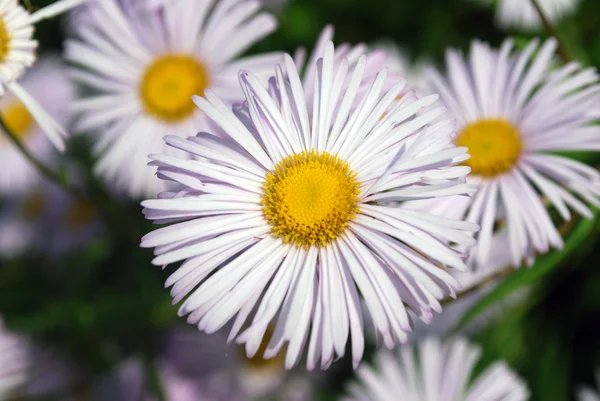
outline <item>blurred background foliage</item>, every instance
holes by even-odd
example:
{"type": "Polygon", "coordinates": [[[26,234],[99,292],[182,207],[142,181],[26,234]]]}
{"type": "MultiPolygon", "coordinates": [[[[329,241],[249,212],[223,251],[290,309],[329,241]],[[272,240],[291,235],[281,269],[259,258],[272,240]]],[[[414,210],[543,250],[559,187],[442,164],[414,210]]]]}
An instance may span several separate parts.
{"type": "MultiPolygon", "coordinates": [[[[83,371],[94,373],[105,372],[126,356],[151,354],[167,329],[180,320],[163,283],[173,268],[163,271],[151,265],[152,251],[138,248],[140,238],[152,228],[143,218],[139,204],[115,199],[94,179],[91,170],[93,163],[85,138],[77,137],[70,142],[68,156],[84,168],[93,195],[103,207],[101,214],[107,226],[105,233],[90,244],[58,259],[32,250],[16,260],[0,260],[0,312],[11,329],[33,334],[52,345],[77,362],[83,371]]],[[[596,221],[582,221],[568,230],[567,255],[551,254],[539,260],[535,270],[523,269],[487,298],[486,307],[501,302],[504,306],[475,337],[485,350],[481,368],[495,359],[504,359],[520,373],[530,386],[533,400],[560,401],[572,399],[577,385],[592,383],[593,373],[600,364],[600,275],[598,239],[599,226],[596,221]],[[528,291],[514,302],[504,300],[526,287],[528,291]]],[[[502,30],[494,21],[493,6],[467,0],[292,0],[275,11],[280,17],[280,30],[250,50],[256,52],[282,49],[292,53],[299,45],[310,49],[325,24],[334,24],[336,42],[372,42],[384,39],[392,40],[414,60],[425,58],[440,62],[448,46],[466,49],[474,37],[497,45],[509,35],[521,45],[534,36],[547,36],[541,31],[524,32],[502,30]]],[[[576,13],[561,21],[557,28],[572,57],[588,65],[600,66],[600,0],[583,0],[576,13]]],[[[66,23],[64,18],[39,23],[36,34],[42,52],[60,52],[66,23]]],[[[330,380],[321,381],[320,400],[332,399],[343,389],[344,381],[353,373],[349,361],[339,361],[327,374],[330,380]]],[[[50,4],[53,0],[31,0],[33,7],[50,4]]],[[[599,162],[595,157],[586,161],[594,164],[599,162]]]]}

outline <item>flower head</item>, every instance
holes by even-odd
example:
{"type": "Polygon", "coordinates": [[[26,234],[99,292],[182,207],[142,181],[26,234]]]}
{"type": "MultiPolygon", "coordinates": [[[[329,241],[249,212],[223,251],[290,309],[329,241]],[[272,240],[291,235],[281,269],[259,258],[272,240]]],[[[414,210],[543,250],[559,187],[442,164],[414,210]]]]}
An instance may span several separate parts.
{"type": "Polygon", "coordinates": [[[173,0],[163,6],[157,5],[151,10],[142,10],[134,5],[116,0],[102,0],[92,4],[73,21],[76,38],[68,41],[66,47],[66,57],[80,68],[73,70],[73,76],[83,84],[92,89],[92,94],[80,99],[74,108],[81,115],[75,128],[79,132],[93,131],[97,150],[101,155],[95,171],[119,191],[132,197],[153,196],[166,188],[166,183],[156,179],[153,169],[147,167],[147,154],[155,152],[175,152],[164,146],[162,139],[164,135],[175,133],[183,137],[211,129],[206,115],[193,105],[192,95],[202,95],[208,87],[229,104],[242,100],[243,96],[236,81],[236,75],[241,67],[270,71],[274,63],[279,62],[281,55],[276,53],[239,58],[243,52],[275,29],[277,23],[272,15],[260,11],[260,1],[173,0]],[[79,18],[85,19],[88,24],[77,24],[79,18]]]}
{"type": "Polygon", "coordinates": [[[471,157],[465,164],[473,169],[468,181],[481,188],[472,200],[449,198],[408,206],[413,209],[426,210],[448,217],[463,218],[481,225],[478,242],[471,255],[475,265],[485,268],[490,262],[490,252],[495,247],[497,235],[506,231],[512,263],[517,267],[525,260],[531,263],[536,253],[545,253],[552,247],[561,248],[564,243],[546,207],[545,201],[554,206],[562,218],[568,221],[571,217],[571,209],[586,217],[591,217],[591,212],[584,201],[600,207],[600,173],[591,167],[570,158],[564,153],[575,150],[590,151],[600,150],[600,129],[589,109],[599,100],[600,88],[597,71],[591,68],[583,69],[574,62],[552,71],[550,65],[556,46],[555,40],[549,40],[540,47],[537,41],[532,42],[522,51],[513,51],[512,41],[506,41],[498,51],[480,42],[474,41],[467,62],[457,51],[449,50],[447,54],[447,78],[432,69],[429,76],[433,88],[440,93],[451,114],[457,118],[459,132],[455,140],[456,145],[468,147],[471,157]]]}
{"type": "Polygon", "coordinates": [[[444,343],[432,337],[425,339],[419,344],[416,355],[410,347],[405,347],[396,355],[384,351],[378,355],[374,367],[364,365],[359,368],[357,373],[358,379],[349,386],[350,396],[345,399],[349,401],[393,401],[398,399],[398,395],[402,393],[402,400],[409,401],[523,401],[528,399],[529,393],[525,383],[503,362],[497,362],[490,366],[471,382],[472,374],[481,352],[479,348],[460,338],[450,340],[444,343]]]}
{"type": "MultiPolygon", "coordinates": [[[[27,124],[31,124],[35,121],[57,149],[61,151],[65,149],[64,140],[68,135],[60,123],[55,120],[55,116],[47,111],[43,102],[39,101],[17,82],[23,75],[36,61],[35,51],[38,43],[33,37],[34,31],[34,24],[43,19],[53,17],[82,3],[87,0],[59,0],[30,14],[27,10],[20,5],[17,0],[8,0],[0,2],[0,95],[4,95],[6,91],[10,92],[22,105],[20,124],[15,127],[23,130],[27,124]]],[[[51,98],[53,102],[57,103],[63,100],[60,96],[56,98],[51,97],[54,92],[48,91],[43,93],[46,99],[51,98]]],[[[63,93],[62,89],[58,91],[59,95],[63,93]]],[[[19,133],[15,134],[19,138],[19,133]]]]}
{"type": "Polygon", "coordinates": [[[322,58],[316,62],[315,88],[308,102],[294,61],[287,55],[283,66],[277,66],[267,89],[254,74],[242,70],[239,77],[247,102],[231,110],[209,89],[194,101],[222,130],[218,136],[206,132],[186,139],[169,135],[165,140],[171,146],[197,156],[196,161],[163,154],[151,155],[160,178],[182,184],[182,191],[162,193],[158,199],[143,201],[145,217],[159,223],[175,223],[144,236],[142,247],[156,247],[154,264],[161,265],[185,261],[167,282],[177,303],[189,294],[179,311],[183,315],[190,314],[188,320],[207,333],[215,332],[237,315],[229,338],[245,344],[248,357],[254,357],[269,327],[276,326],[264,356],[269,359],[279,354],[287,342],[286,367],[296,365],[309,338],[307,366],[326,368],[343,354],[350,334],[352,338],[352,355],[355,365],[362,359],[364,344],[359,291],[386,346],[405,341],[412,325],[404,301],[423,319],[429,321],[434,310],[440,311],[438,299],[453,293],[457,284],[446,268],[466,269],[460,254],[438,239],[442,238],[466,246],[474,244],[471,235],[477,225],[394,208],[394,201],[470,193],[474,188],[462,182],[470,168],[456,165],[468,159],[466,149],[450,146],[455,126],[451,120],[428,124],[445,111],[440,106],[418,116],[420,110],[437,102],[435,95],[418,99],[411,93],[397,103],[396,99],[405,86],[403,81],[384,91],[387,71],[381,71],[368,85],[363,96],[358,93],[365,73],[366,57],[361,56],[352,70],[347,59],[342,59],[336,68],[334,46],[328,41],[322,58]],[[383,115],[395,101],[397,106],[383,115]],[[245,324],[252,313],[252,323],[245,324]]]}

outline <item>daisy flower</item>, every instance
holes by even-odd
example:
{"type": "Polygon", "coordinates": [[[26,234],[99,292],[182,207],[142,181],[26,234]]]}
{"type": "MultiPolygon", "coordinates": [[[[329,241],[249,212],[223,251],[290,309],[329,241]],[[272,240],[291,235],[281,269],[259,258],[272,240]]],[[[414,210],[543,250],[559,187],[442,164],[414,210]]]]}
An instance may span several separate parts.
{"type": "MultiPolygon", "coordinates": [[[[63,90],[59,87],[58,98],[53,97],[54,93],[48,87],[38,88],[38,92],[44,94],[44,101],[40,102],[28,92],[26,88],[18,82],[23,75],[36,61],[36,50],[38,42],[33,38],[34,30],[34,24],[43,19],[53,17],[66,11],[82,3],[87,0],[59,0],[30,14],[27,10],[20,5],[17,0],[2,0],[0,4],[0,96],[9,91],[14,99],[18,99],[24,111],[19,111],[20,120],[14,120],[25,124],[28,120],[31,125],[34,120],[52,143],[59,150],[64,152],[65,146],[64,140],[68,135],[60,123],[55,120],[55,116],[45,108],[48,99],[55,103],[61,103],[63,90]]],[[[50,83],[52,89],[59,85],[62,81],[50,83]]]]}
{"type": "MultiPolygon", "coordinates": [[[[577,394],[577,401],[600,401],[600,393],[595,389],[586,386],[580,389],[577,394]]],[[[596,382],[600,387],[600,370],[596,374],[596,382]]]]}
{"type": "Polygon", "coordinates": [[[203,131],[211,130],[206,115],[193,106],[192,97],[210,88],[229,104],[242,100],[243,96],[236,81],[237,72],[244,66],[259,71],[271,71],[273,65],[281,60],[281,54],[273,53],[241,58],[241,53],[276,29],[276,21],[269,13],[260,12],[259,0],[174,0],[164,7],[159,7],[149,15],[128,3],[115,0],[103,0],[92,3],[73,21],[76,38],[66,42],[66,58],[79,67],[72,71],[74,78],[93,91],[76,102],[74,109],[79,115],[75,130],[81,132],[95,132],[95,150],[101,155],[95,170],[109,184],[132,197],[153,196],[166,189],[165,182],[156,179],[154,169],[147,167],[147,154],[155,152],[174,152],[163,145],[163,136],[174,133],[184,137],[203,131]],[[77,24],[79,17],[90,23],[77,24]]]}
{"type": "Polygon", "coordinates": [[[25,383],[26,377],[26,372],[28,368],[27,357],[27,345],[25,339],[19,336],[11,333],[4,327],[1,317],[0,320],[0,400],[7,399],[18,388],[25,383]]]}
{"type": "Polygon", "coordinates": [[[201,330],[212,334],[236,316],[229,338],[246,344],[247,357],[254,357],[271,323],[276,327],[264,355],[267,360],[279,354],[287,342],[285,364],[288,369],[297,364],[309,336],[307,368],[327,368],[337,357],[343,357],[349,334],[352,338],[352,356],[355,366],[362,359],[364,343],[359,293],[364,298],[378,333],[389,348],[397,341],[405,342],[412,326],[404,301],[424,320],[430,321],[433,311],[440,311],[439,299],[454,292],[457,284],[445,268],[466,269],[461,256],[437,237],[468,246],[478,225],[400,209],[389,204],[395,201],[472,193],[473,186],[462,183],[470,167],[454,166],[469,158],[465,148],[448,146],[455,129],[452,120],[428,124],[444,112],[444,107],[434,108],[423,115],[415,116],[423,108],[436,103],[437,95],[417,99],[410,93],[388,113],[383,115],[406,85],[403,80],[385,92],[386,70],[381,71],[371,82],[359,105],[353,109],[365,71],[366,57],[362,55],[351,71],[345,58],[334,69],[335,53],[332,42],[326,44],[323,59],[318,59],[312,101],[307,101],[297,69],[290,56],[285,56],[283,66],[277,66],[267,90],[254,74],[241,70],[239,77],[247,102],[231,110],[211,90],[193,100],[222,130],[218,136],[206,133],[185,139],[171,135],[164,139],[171,146],[197,156],[197,161],[161,154],[151,156],[161,178],[182,184],[181,191],[160,193],[159,199],[142,201],[146,217],[158,223],[175,223],[144,236],[141,246],[155,248],[155,266],[185,261],[167,281],[176,302],[189,295],[178,312],[201,330]],[[250,313],[253,321],[245,325],[250,313]]]}
{"type": "MultiPolygon", "coordinates": [[[[73,86],[67,78],[63,66],[57,58],[50,56],[42,59],[29,70],[25,74],[20,81],[21,87],[39,101],[40,105],[52,115],[61,126],[65,125],[68,121],[69,115],[68,111],[74,94],[73,86]]],[[[10,130],[36,158],[51,166],[58,155],[46,137],[42,128],[34,118],[27,106],[24,102],[12,93],[8,92],[0,98],[0,115],[4,123],[10,130]]],[[[31,189],[39,183],[40,179],[39,173],[1,131],[0,134],[0,195],[9,196],[20,195],[31,189]]]]}
{"type": "Polygon", "coordinates": [[[600,150],[600,128],[587,110],[599,99],[600,87],[596,70],[592,68],[582,69],[578,63],[573,62],[555,70],[549,70],[556,47],[556,40],[550,39],[541,46],[534,40],[522,51],[513,51],[513,42],[507,39],[499,50],[491,49],[488,45],[477,41],[473,42],[467,62],[455,49],[447,52],[447,77],[443,76],[434,69],[429,70],[429,78],[434,90],[440,94],[449,111],[457,120],[459,132],[455,140],[456,145],[467,147],[471,156],[464,164],[473,169],[467,181],[478,186],[479,190],[472,200],[451,197],[409,205],[412,209],[424,210],[451,218],[463,218],[481,225],[477,245],[471,252],[472,263],[477,267],[485,267],[491,262],[490,253],[495,246],[495,235],[506,231],[512,264],[519,267],[524,259],[531,264],[536,253],[545,253],[551,248],[562,248],[563,241],[548,212],[545,203],[551,204],[565,221],[571,218],[571,209],[588,218],[593,216],[584,201],[600,207],[600,174],[594,169],[563,154],[574,150],[591,151],[600,150]]]}
{"type": "MultiPolygon", "coordinates": [[[[542,22],[537,11],[530,0],[498,0],[496,7],[496,18],[499,24],[504,27],[515,27],[527,29],[538,29],[542,28],[542,22]]],[[[537,0],[544,13],[552,22],[556,22],[566,15],[574,11],[579,4],[579,0],[537,0]]],[[[490,4],[493,0],[478,0],[490,4]]]]}
{"type": "Polygon", "coordinates": [[[431,337],[423,340],[419,345],[416,353],[409,347],[403,347],[397,356],[385,351],[377,355],[374,368],[363,364],[357,371],[358,379],[349,386],[350,395],[345,401],[395,401],[401,393],[402,400],[409,401],[525,401],[530,396],[527,387],[517,375],[503,362],[495,362],[473,380],[471,376],[481,354],[480,348],[461,338],[453,339],[443,343],[438,339],[431,337]]]}

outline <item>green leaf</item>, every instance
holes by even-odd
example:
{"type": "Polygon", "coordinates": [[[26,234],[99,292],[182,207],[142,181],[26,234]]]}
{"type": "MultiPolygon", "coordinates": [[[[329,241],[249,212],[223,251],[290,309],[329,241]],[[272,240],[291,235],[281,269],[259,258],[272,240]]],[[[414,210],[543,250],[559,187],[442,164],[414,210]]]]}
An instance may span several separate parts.
{"type": "Polygon", "coordinates": [[[468,310],[464,314],[458,324],[454,327],[453,332],[463,328],[490,307],[505,298],[510,294],[523,287],[532,284],[565,262],[572,254],[576,250],[589,238],[596,225],[596,221],[598,217],[598,211],[594,210],[594,219],[582,219],[568,235],[566,239],[562,250],[553,250],[548,253],[537,258],[536,263],[531,268],[523,267],[507,276],[497,287],[482,297],[482,299],[468,310]]]}

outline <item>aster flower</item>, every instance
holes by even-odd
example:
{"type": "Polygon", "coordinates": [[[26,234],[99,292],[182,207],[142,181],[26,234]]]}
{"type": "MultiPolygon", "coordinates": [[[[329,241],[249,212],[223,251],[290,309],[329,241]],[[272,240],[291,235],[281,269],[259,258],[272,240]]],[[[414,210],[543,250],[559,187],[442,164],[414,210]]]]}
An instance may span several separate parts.
{"type": "MultiPolygon", "coordinates": [[[[586,386],[579,389],[577,396],[577,401],[600,401],[600,393],[595,389],[586,386]]],[[[600,385],[600,370],[596,374],[596,382],[599,387],[600,385]]]]}
{"type": "MultiPolygon", "coordinates": [[[[539,29],[543,26],[537,11],[530,0],[498,0],[497,5],[496,17],[499,24],[505,27],[515,27],[527,29],[539,29]]],[[[564,16],[574,11],[579,4],[579,0],[537,0],[544,13],[552,22],[556,22],[564,16]]],[[[490,4],[493,0],[478,0],[490,4]]]]}
{"type": "Polygon", "coordinates": [[[27,344],[25,339],[6,330],[0,317],[0,400],[4,400],[14,392],[19,387],[24,384],[26,377],[26,372],[28,368],[27,357],[27,344]]]}
{"type": "Polygon", "coordinates": [[[349,386],[350,395],[345,401],[396,401],[400,393],[404,401],[523,401],[528,399],[529,395],[527,387],[517,375],[503,362],[495,362],[471,382],[471,376],[481,353],[480,348],[460,338],[450,340],[444,343],[435,338],[426,338],[419,344],[416,355],[410,347],[403,347],[397,356],[387,352],[378,353],[374,367],[363,365],[357,371],[358,380],[349,386]]]}
{"type": "MultiPolygon", "coordinates": [[[[41,129],[57,149],[61,151],[65,149],[64,140],[68,135],[60,123],[56,121],[54,116],[46,110],[44,102],[41,103],[33,96],[18,82],[27,69],[31,67],[36,61],[35,51],[38,43],[33,37],[34,31],[34,24],[43,19],[53,17],[70,9],[82,3],[87,0],[59,0],[30,14],[27,10],[20,5],[17,0],[5,0],[0,3],[0,97],[7,91],[20,101],[25,109],[29,119],[35,120],[41,129]]],[[[52,98],[53,92],[47,91],[45,95],[45,101],[49,98],[56,102],[61,102],[62,98],[52,98]]],[[[60,90],[59,96],[64,91],[60,90]]]]}
{"type": "Polygon", "coordinates": [[[274,63],[279,62],[282,55],[275,53],[239,58],[240,54],[275,29],[276,22],[273,16],[260,11],[260,1],[174,0],[164,7],[157,7],[153,13],[142,12],[134,4],[112,0],[104,0],[93,3],[73,21],[76,38],[66,42],[66,58],[78,66],[73,72],[73,77],[93,90],[93,94],[80,99],[73,108],[80,115],[75,131],[85,132],[94,131],[95,149],[101,155],[95,171],[117,189],[132,197],[153,196],[165,189],[165,182],[156,179],[153,169],[146,166],[148,153],[174,151],[163,146],[163,135],[175,133],[183,137],[210,129],[206,115],[196,109],[191,99],[193,95],[201,95],[208,87],[230,104],[241,100],[243,96],[236,81],[236,73],[244,66],[257,70],[271,71],[274,63]],[[78,17],[86,20],[88,24],[77,24],[78,17]]]}
{"type": "MultiPolygon", "coordinates": [[[[64,71],[64,67],[58,59],[50,56],[42,59],[29,70],[25,74],[20,81],[20,86],[39,101],[40,105],[52,115],[61,126],[65,125],[68,121],[69,115],[68,111],[74,94],[73,88],[64,71]]],[[[11,131],[35,157],[48,165],[52,165],[56,158],[57,154],[52,145],[47,139],[42,128],[33,117],[28,108],[19,98],[9,91],[0,98],[0,115],[4,123],[11,131]]],[[[0,133],[0,195],[7,196],[21,195],[38,184],[41,178],[38,172],[14,145],[5,137],[4,133],[0,133]]]]}
{"type": "Polygon", "coordinates": [[[406,340],[412,324],[403,301],[427,322],[440,307],[438,299],[453,293],[457,283],[444,268],[466,269],[461,256],[435,236],[466,246],[474,244],[471,236],[477,225],[403,210],[387,205],[394,201],[470,193],[474,188],[462,183],[470,168],[453,166],[467,159],[466,149],[448,146],[455,129],[451,120],[427,125],[445,111],[441,106],[417,117],[416,113],[438,100],[435,95],[419,99],[409,94],[388,113],[383,115],[406,85],[400,81],[388,91],[382,90],[387,74],[385,70],[376,75],[357,108],[353,108],[365,70],[366,57],[361,56],[351,72],[346,59],[334,70],[335,54],[332,42],[327,43],[323,58],[317,61],[314,96],[308,104],[292,57],[286,56],[284,66],[277,66],[267,91],[256,76],[243,70],[239,77],[247,102],[231,111],[211,90],[205,92],[206,98],[196,97],[195,102],[223,131],[219,136],[203,133],[187,139],[168,135],[167,144],[199,157],[194,161],[166,155],[151,155],[160,178],[180,182],[182,191],[161,193],[159,199],[143,201],[145,217],[159,223],[175,223],[144,236],[142,247],[156,247],[154,265],[186,261],[167,281],[176,303],[191,293],[180,308],[180,315],[190,314],[188,321],[207,333],[215,333],[237,314],[229,339],[246,344],[247,357],[254,357],[272,320],[276,328],[264,354],[267,359],[278,355],[287,341],[286,368],[294,367],[309,336],[307,368],[326,368],[338,357],[343,356],[350,333],[352,338],[352,356],[355,366],[362,359],[364,345],[359,293],[363,296],[378,333],[388,347],[406,340]],[[253,321],[242,331],[251,312],[253,321]]]}
{"type": "Polygon", "coordinates": [[[552,71],[550,65],[556,46],[555,40],[550,39],[541,46],[534,40],[522,51],[513,51],[513,43],[507,39],[499,50],[493,50],[486,44],[474,41],[467,62],[455,49],[447,52],[448,75],[446,79],[432,68],[429,75],[433,89],[440,93],[449,111],[457,120],[459,133],[455,140],[456,145],[468,147],[471,158],[464,164],[472,168],[468,181],[480,188],[472,201],[450,197],[406,206],[413,209],[424,210],[451,218],[463,218],[481,225],[477,245],[471,252],[472,262],[477,267],[486,267],[490,262],[490,252],[496,246],[494,242],[495,234],[507,232],[512,265],[519,266],[523,260],[532,263],[536,253],[545,253],[551,248],[562,248],[563,241],[544,204],[547,200],[565,220],[571,219],[571,209],[588,218],[593,215],[584,201],[600,207],[600,174],[594,169],[563,154],[574,150],[591,151],[600,150],[600,127],[594,124],[596,119],[588,111],[591,105],[598,101],[600,87],[596,70],[591,68],[582,69],[576,61],[552,71]]]}

